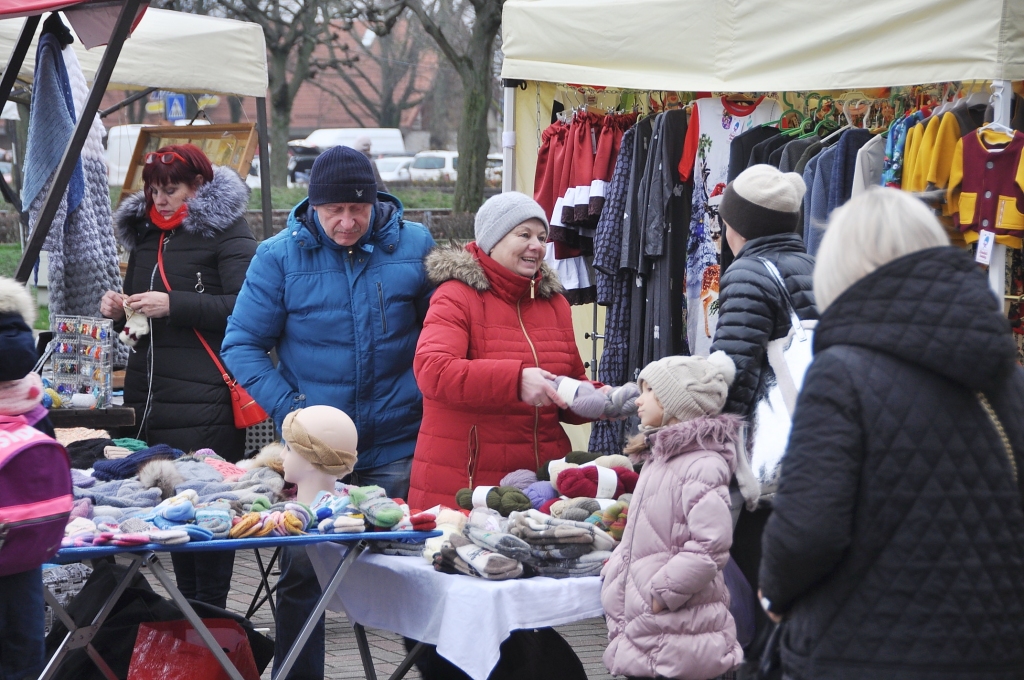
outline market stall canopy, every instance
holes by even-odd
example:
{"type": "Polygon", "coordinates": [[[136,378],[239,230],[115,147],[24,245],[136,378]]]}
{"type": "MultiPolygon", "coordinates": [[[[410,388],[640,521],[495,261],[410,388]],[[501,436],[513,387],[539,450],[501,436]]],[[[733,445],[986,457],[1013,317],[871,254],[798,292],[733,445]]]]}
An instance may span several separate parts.
{"type": "Polygon", "coordinates": [[[39,14],[43,12],[60,10],[72,6],[83,3],[87,0],[5,0],[0,8],[0,17],[4,17],[29,16],[39,14]]]}
{"type": "Polygon", "coordinates": [[[748,0],[638,0],[624,4],[619,0],[507,0],[503,12],[503,78],[649,90],[707,91],[793,91],[851,89],[959,80],[1024,79],[1024,2],[1013,0],[748,0]]]}
{"type": "MultiPolygon", "coordinates": [[[[214,17],[149,8],[125,44],[113,72],[108,89],[140,89],[152,87],[179,92],[208,92],[265,98],[268,84],[265,40],[261,27],[256,24],[214,17]]],[[[0,23],[0,57],[5,65],[21,31],[25,19],[2,19],[0,23]]],[[[91,82],[103,52],[102,46],[86,51],[79,40],[73,45],[87,79],[91,82]]],[[[20,76],[30,80],[34,72],[36,45],[35,39],[20,71],[20,76]]]]}

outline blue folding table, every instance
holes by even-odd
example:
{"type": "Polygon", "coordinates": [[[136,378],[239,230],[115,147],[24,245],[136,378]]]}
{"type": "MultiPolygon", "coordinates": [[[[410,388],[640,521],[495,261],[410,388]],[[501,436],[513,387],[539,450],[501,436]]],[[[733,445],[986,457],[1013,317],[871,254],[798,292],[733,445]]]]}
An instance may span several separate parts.
{"type": "Polygon", "coordinates": [[[128,571],[88,626],[78,627],[52,594],[44,587],[44,598],[69,631],[43,671],[40,680],[50,680],[63,660],[72,650],[84,648],[91,659],[109,680],[118,679],[91,643],[93,639],[140,568],[146,566],[162,585],[232,680],[244,680],[240,674],[161,564],[157,553],[198,552],[303,546],[327,542],[349,544],[348,554],[338,564],[323,589],[322,595],[281,665],[273,671],[276,677],[286,677],[318,621],[353,563],[375,541],[396,541],[421,542],[441,532],[400,532],[395,531],[321,535],[317,533],[283,537],[277,536],[192,542],[180,545],[149,544],[137,546],[91,546],[61,549],[52,561],[61,564],[118,555],[128,556],[131,560],[128,571]]]}

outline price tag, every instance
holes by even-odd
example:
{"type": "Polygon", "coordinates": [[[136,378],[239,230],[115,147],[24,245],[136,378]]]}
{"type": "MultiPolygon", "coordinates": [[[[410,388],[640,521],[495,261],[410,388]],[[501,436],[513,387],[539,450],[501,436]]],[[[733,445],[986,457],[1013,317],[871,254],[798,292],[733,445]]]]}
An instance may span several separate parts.
{"type": "Polygon", "coordinates": [[[990,264],[995,243],[995,233],[990,231],[980,231],[976,258],[976,262],[986,266],[990,264]]]}

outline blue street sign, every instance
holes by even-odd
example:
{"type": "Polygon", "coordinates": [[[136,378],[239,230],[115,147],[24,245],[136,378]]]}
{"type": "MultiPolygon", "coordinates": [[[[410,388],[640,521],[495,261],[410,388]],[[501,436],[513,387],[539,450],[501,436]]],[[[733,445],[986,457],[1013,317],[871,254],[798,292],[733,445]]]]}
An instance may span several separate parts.
{"type": "Polygon", "coordinates": [[[172,122],[186,118],[186,102],[185,95],[181,94],[167,94],[165,101],[165,117],[168,121],[172,122]]]}

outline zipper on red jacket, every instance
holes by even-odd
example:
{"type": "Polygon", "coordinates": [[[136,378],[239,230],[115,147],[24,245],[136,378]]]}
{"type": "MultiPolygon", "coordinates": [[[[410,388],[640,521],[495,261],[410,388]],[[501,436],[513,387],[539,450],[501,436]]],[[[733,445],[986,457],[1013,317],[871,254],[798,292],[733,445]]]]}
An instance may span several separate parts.
{"type": "MultiPolygon", "coordinates": [[[[540,369],[539,359],[534,345],[525,327],[521,312],[521,299],[517,301],[517,314],[521,329],[529,345],[534,358],[536,367],[540,369]]],[[[537,468],[540,468],[539,457],[539,443],[538,439],[539,419],[539,411],[540,407],[535,405],[535,418],[533,435],[535,458],[537,468]]],[[[531,298],[533,298],[534,287],[534,283],[531,279],[531,298]]]]}

